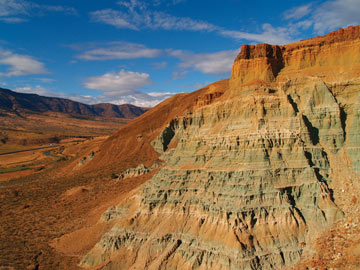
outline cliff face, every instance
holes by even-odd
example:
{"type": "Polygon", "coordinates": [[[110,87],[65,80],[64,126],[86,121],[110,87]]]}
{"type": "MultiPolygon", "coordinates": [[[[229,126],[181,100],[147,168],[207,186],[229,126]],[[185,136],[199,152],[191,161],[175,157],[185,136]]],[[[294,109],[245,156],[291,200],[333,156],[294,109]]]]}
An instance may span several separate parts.
{"type": "MultiPolygon", "coordinates": [[[[312,252],[312,242],[318,234],[351,213],[343,206],[340,191],[343,184],[351,178],[354,183],[347,197],[359,191],[360,161],[360,81],[356,75],[359,63],[359,27],[342,30],[328,35],[284,46],[258,45],[244,47],[235,61],[230,84],[222,82],[188,95],[188,107],[162,120],[158,127],[142,130],[135,136],[143,147],[152,147],[160,156],[162,167],[148,182],[116,207],[108,210],[102,222],[113,222],[113,226],[83,259],[80,266],[101,269],[285,269],[303,259],[304,252],[312,252]]],[[[136,124],[147,123],[146,119],[172,102],[166,102],[138,119],[136,124]]],[[[107,144],[119,143],[118,147],[125,146],[114,136],[107,144]]],[[[126,134],[126,127],[117,134],[126,134]]],[[[353,207],[354,217],[358,215],[353,207]]]]}
{"type": "Polygon", "coordinates": [[[240,85],[245,84],[257,79],[267,82],[285,81],[291,78],[300,78],[306,76],[316,76],[326,80],[336,80],[352,78],[359,74],[360,70],[360,27],[350,27],[346,29],[341,29],[322,37],[318,37],[303,41],[282,46],[264,44],[254,45],[242,45],[241,52],[235,60],[232,71],[232,81],[234,85],[240,85]]]}

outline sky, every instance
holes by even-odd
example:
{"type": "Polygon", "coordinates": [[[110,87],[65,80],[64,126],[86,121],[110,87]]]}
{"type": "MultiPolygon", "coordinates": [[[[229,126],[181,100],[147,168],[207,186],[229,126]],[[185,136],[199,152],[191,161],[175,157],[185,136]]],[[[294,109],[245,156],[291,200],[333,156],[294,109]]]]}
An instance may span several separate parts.
{"type": "Polygon", "coordinates": [[[119,0],[85,1],[55,0],[0,0],[0,87],[24,93],[35,93],[40,95],[67,98],[89,104],[109,102],[116,104],[130,103],[139,106],[153,106],[174,94],[184,92],[191,92],[218,80],[230,77],[232,64],[242,44],[256,44],[260,43],[285,44],[324,34],[342,27],[360,24],[360,0],[301,1],[297,0],[263,1],[255,0],[119,0]]]}

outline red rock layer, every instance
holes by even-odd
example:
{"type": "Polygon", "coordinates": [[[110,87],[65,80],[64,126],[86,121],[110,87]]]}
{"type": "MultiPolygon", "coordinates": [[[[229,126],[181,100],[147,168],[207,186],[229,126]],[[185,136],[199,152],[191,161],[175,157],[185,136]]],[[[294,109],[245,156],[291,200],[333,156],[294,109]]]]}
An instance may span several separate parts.
{"type": "Polygon", "coordinates": [[[232,71],[232,83],[236,85],[245,84],[258,79],[266,82],[270,82],[286,80],[292,78],[307,76],[318,76],[322,77],[326,80],[331,80],[336,76],[338,80],[340,75],[342,79],[356,77],[360,72],[360,26],[350,27],[333,32],[326,35],[282,46],[265,44],[251,45],[242,45],[240,53],[235,60],[232,71]]]}

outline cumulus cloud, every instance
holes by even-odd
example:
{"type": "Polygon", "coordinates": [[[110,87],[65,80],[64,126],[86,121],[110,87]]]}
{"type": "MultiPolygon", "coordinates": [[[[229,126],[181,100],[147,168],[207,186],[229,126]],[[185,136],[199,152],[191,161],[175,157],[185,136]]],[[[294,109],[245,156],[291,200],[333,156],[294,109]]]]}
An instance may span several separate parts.
{"type": "MultiPolygon", "coordinates": [[[[101,76],[96,76],[87,78],[84,84],[86,88],[100,91],[102,93],[100,96],[92,98],[85,103],[100,103],[107,102],[115,104],[120,104],[129,103],[138,106],[152,107],[167,98],[175,94],[171,92],[154,92],[148,93],[140,92],[141,88],[152,83],[149,74],[122,70],[117,73],[107,73],[101,76]]],[[[83,101],[85,97],[81,97],[83,101]]]]}
{"type": "Polygon", "coordinates": [[[57,5],[58,6],[50,5],[40,5],[36,3],[30,1],[20,0],[0,0],[0,21],[8,23],[19,23],[27,21],[29,17],[34,16],[41,16],[48,12],[60,12],[64,13],[68,15],[75,15],[78,13],[74,8],[65,6],[57,5]]]}
{"type": "Polygon", "coordinates": [[[120,105],[121,104],[127,104],[125,103],[131,104],[142,107],[152,107],[158,104],[164,100],[177,93],[165,92],[154,92],[152,93],[138,93],[134,95],[131,95],[123,96],[117,99],[115,98],[110,100],[109,102],[111,103],[120,105]]]}
{"type": "Polygon", "coordinates": [[[96,43],[85,45],[86,48],[84,52],[78,55],[77,58],[85,60],[103,60],[124,59],[147,58],[152,58],[157,57],[161,55],[162,51],[158,49],[152,49],[140,44],[125,42],[110,42],[101,44],[96,43]]]}
{"type": "Polygon", "coordinates": [[[181,60],[181,62],[179,65],[180,68],[192,68],[206,74],[222,74],[229,73],[231,70],[233,62],[236,56],[239,52],[239,50],[230,50],[222,51],[214,53],[203,53],[197,54],[180,50],[170,50],[169,53],[172,56],[181,60]]]}
{"type": "Polygon", "coordinates": [[[7,72],[0,72],[0,76],[4,76],[8,77],[17,76],[29,75],[38,74],[44,74],[49,73],[44,66],[45,65],[32,57],[27,55],[16,54],[8,50],[4,50],[0,49],[0,65],[8,66],[7,72]]]}
{"type": "Polygon", "coordinates": [[[151,79],[149,74],[122,70],[117,73],[107,73],[101,76],[89,77],[84,84],[85,88],[103,91],[105,96],[112,96],[129,95],[134,93],[140,88],[144,86],[152,83],[151,79]]]}

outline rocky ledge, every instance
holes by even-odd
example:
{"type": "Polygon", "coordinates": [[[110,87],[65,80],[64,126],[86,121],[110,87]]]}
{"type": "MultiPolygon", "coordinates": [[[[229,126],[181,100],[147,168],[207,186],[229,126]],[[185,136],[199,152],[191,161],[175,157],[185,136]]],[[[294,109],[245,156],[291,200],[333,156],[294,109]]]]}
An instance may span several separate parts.
{"type": "Polygon", "coordinates": [[[233,84],[238,85],[245,84],[258,79],[268,82],[285,81],[291,78],[300,78],[304,76],[318,76],[325,80],[344,79],[352,78],[358,74],[360,70],[360,27],[350,27],[338,30],[322,37],[318,37],[282,46],[265,44],[251,45],[242,45],[240,53],[235,60],[232,71],[232,80],[233,84]]]}

